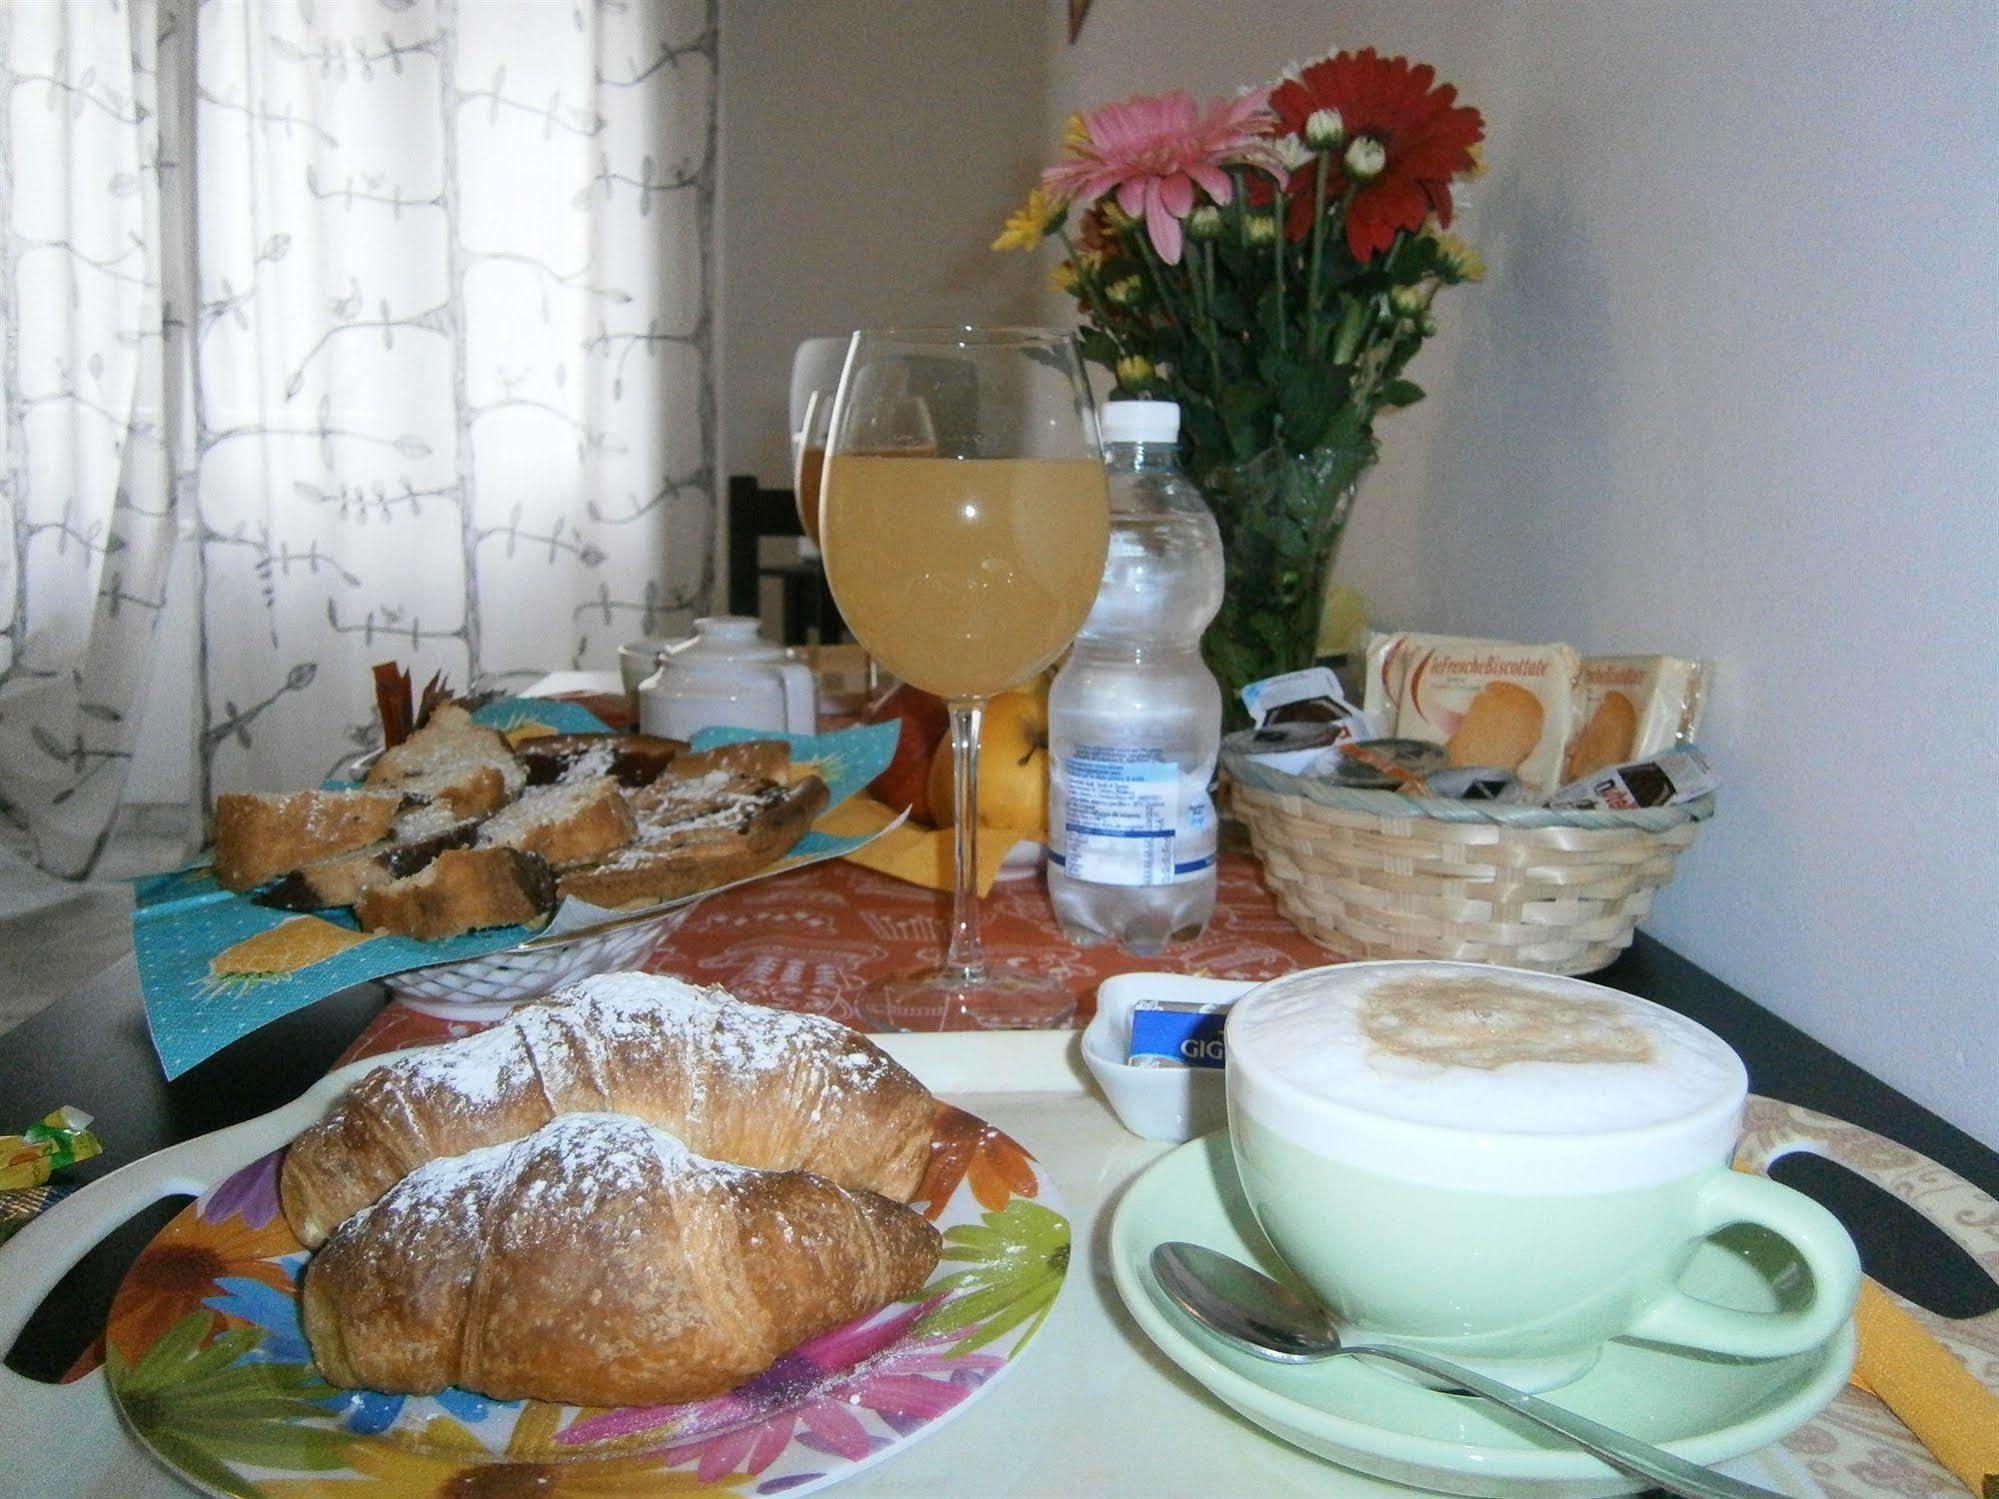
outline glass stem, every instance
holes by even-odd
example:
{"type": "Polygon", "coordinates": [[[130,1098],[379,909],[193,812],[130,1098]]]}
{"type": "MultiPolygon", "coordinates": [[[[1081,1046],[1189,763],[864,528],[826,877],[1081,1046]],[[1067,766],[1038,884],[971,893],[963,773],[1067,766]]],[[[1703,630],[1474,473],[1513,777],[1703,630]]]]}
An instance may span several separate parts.
{"type": "Polygon", "coordinates": [[[954,977],[973,980],[983,975],[985,963],[980,934],[977,850],[977,796],[978,754],[985,703],[982,698],[950,702],[953,772],[954,883],[951,935],[944,966],[954,977]]]}

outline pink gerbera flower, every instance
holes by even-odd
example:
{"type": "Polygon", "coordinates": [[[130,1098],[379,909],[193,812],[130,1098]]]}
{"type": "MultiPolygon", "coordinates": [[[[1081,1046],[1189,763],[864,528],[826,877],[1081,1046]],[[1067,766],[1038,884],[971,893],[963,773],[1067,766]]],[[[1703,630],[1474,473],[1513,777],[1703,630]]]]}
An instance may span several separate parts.
{"type": "Polygon", "coordinates": [[[911,1335],[915,1323],[942,1300],[941,1296],[876,1319],[861,1319],[810,1340],[736,1391],[705,1401],[674,1406],[617,1409],[575,1422],[557,1437],[560,1445],[580,1445],[655,1435],[668,1440],[661,1455],[668,1466],[695,1463],[695,1476],[701,1483],[720,1483],[733,1473],[760,1476],[795,1444],[859,1464],[896,1436],[905,1436],[956,1407],[1006,1363],[1004,1356],[955,1351],[965,1331],[922,1337],[911,1335]],[[871,1412],[887,1430],[877,1434],[859,1417],[871,1412]]]}
{"type": "Polygon", "coordinates": [[[1267,90],[1254,90],[1232,100],[1214,100],[1204,117],[1192,96],[1178,91],[1155,97],[1138,97],[1094,110],[1083,117],[1083,139],[1071,147],[1075,157],[1045,171],[1044,181],[1057,201],[1092,203],[1113,192],[1120,208],[1133,219],[1143,218],[1152,243],[1165,264],[1178,264],[1184,247],[1182,221],[1194,206],[1197,187],[1218,205],[1232,201],[1232,184],[1225,167],[1246,163],[1282,173],[1268,137],[1276,119],[1267,105],[1267,90]]]}

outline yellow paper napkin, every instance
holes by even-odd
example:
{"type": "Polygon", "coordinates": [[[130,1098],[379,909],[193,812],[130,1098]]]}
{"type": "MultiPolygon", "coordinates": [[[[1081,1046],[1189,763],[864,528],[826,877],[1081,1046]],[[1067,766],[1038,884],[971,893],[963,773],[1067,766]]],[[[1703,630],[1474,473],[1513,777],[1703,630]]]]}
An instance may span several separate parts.
{"type": "Polygon", "coordinates": [[[1860,1345],[1852,1382],[1881,1399],[1939,1461],[1979,1496],[1999,1495],[1999,1398],[1986,1388],[1920,1324],[1871,1280],[1864,1280],[1855,1316],[1860,1345]]]}
{"type": "MultiPolygon", "coordinates": [[[[933,830],[905,824],[846,856],[851,862],[927,888],[949,891],[954,883],[954,849],[951,829],[933,830]]],[[[840,836],[866,836],[888,827],[899,814],[869,797],[857,795],[820,817],[815,829],[840,836]]],[[[981,827],[978,845],[978,893],[989,894],[1002,862],[1021,835],[1012,831],[981,827]]]]}

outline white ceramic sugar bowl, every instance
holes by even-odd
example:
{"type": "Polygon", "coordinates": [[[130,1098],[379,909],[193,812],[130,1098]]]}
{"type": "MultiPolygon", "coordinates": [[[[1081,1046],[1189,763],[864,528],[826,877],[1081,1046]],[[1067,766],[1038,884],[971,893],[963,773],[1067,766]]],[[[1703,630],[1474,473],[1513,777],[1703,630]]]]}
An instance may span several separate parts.
{"type": "Polygon", "coordinates": [[[727,616],[696,619],[694,638],[667,652],[659,669],[639,687],[641,728],[647,733],[686,740],[703,727],[722,726],[804,733],[816,730],[816,686],[809,666],[788,658],[784,650],[759,638],[757,619],[727,616]]]}

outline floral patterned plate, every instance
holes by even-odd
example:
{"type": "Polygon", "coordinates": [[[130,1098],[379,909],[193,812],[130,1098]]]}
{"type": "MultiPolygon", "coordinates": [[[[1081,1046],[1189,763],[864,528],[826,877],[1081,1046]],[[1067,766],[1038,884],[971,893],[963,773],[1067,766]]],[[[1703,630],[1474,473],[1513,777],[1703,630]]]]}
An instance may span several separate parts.
{"type": "Polygon", "coordinates": [[[983,1394],[1024,1350],[1049,1313],[1068,1268],[1071,1228],[1033,1159],[1012,1139],[967,1113],[939,1103],[929,1170],[916,1203],[945,1236],[941,1264],[918,1296],[810,1340],[738,1390],[711,1400],[669,1407],[607,1409],[496,1401],[457,1389],[424,1398],[338,1390],[317,1376],[297,1315],[297,1283],[307,1257],[278,1211],[276,1151],[220,1182],[174,1219],[137,1259],[114,1300],[106,1335],[108,1388],[133,1434],[179,1475],[208,1492],[252,1499],[360,1499],[389,1495],[574,1495],[807,1494],[888,1456],[983,1394]]]}

